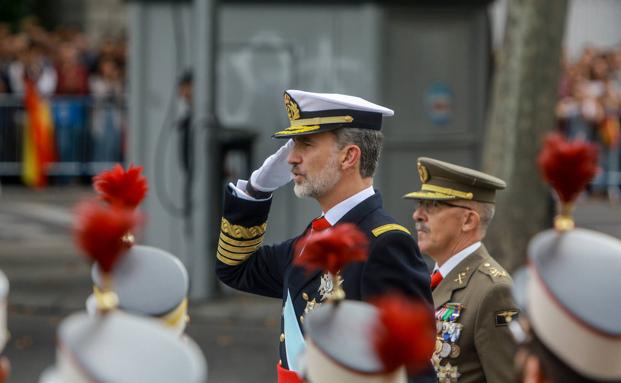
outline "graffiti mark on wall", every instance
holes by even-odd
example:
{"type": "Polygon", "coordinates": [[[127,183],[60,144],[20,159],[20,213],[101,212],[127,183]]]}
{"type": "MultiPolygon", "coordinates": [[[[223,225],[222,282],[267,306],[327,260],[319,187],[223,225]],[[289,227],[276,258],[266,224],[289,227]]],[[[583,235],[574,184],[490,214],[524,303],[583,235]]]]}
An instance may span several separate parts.
{"type": "Polygon", "coordinates": [[[301,88],[324,92],[343,92],[352,87],[350,78],[368,78],[368,71],[360,60],[339,53],[332,38],[328,35],[321,36],[304,46],[276,31],[262,31],[242,44],[223,45],[220,49],[220,57],[217,68],[218,92],[217,112],[221,122],[227,126],[239,126],[256,124],[258,118],[260,122],[275,123],[280,115],[282,90],[290,88],[301,88]]]}

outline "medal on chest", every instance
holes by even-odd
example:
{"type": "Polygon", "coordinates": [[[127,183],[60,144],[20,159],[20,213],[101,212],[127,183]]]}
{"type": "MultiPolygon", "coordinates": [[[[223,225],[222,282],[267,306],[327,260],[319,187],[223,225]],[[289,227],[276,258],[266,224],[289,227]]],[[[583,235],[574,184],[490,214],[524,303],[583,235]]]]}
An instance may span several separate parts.
{"type": "Polygon", "coordinates": [[[432,361],[440,383],[452,383],[456,382],[460,375],[458,367],[450,364],[447,359],[454,359],[459,357],[461,353],[460,347],[457,343],[460,337],[463,327],[459,320],[463,309],[463,305],[459,303],[447,303],[437,309],[435,313],[436,321],[436,328],[437,332],[435,349],[432,357],[432,361]]]}
{"type": "Polygon", "coordinates": [[[328,273],[324,273],[321,277],[320,284],[318,291],[320,293],[322,302],[327,299],[331,297],[335,292],[335,287],[341,287],[343,283],[343,280],[339,273],[337,273],[335,278],[331,278],[328,273]],[[334,286],[336,282],[337,286],[334,286]]]}
{"type": "Polygon", "coordinates": [[[302,295],[303,299],[307,302],[304,311],[304,315],[305,315],[317,308],[321,306],[324,301],[333,297],[333,295],[339,291],[343,290],[335,287],[341,287],[344,281],[338,272],[335,277],[331,277],[328,273],[323,273],[320,278],[320,283],[318,288],[318,292],[320,296],[319,301],[315,298],[311,298],[305,291],[302,295]]]}

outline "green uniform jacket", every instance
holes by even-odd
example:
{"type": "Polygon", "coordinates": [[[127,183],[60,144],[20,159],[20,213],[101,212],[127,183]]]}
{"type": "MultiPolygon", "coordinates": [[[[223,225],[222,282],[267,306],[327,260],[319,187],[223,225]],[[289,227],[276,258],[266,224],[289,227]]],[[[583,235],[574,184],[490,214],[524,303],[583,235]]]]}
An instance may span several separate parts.
{"type": "Polygon", "coordinates": [[[433,291],[433,297],[436,313],[438,336],[433,361],[438,374],[439,382],[458,382],[462,383],[479,382],[497,383],[513,381],[515,345],[513,338],[508,329],[507,323],[517,318],[518,311],[512,299],[511,290],[512,281],[510,276],[488,253],[482,244],[479,249],[468,256],[452,270],[433,291]]]}

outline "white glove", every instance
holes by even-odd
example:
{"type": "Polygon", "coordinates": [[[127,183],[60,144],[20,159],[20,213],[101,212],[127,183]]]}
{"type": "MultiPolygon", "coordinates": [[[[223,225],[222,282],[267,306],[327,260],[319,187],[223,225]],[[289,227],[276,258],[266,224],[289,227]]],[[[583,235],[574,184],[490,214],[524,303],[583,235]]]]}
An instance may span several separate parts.
{"type": "Polygon", "coordinates": [[[270,193],[291,181],[293,177],[291,170],[292,166],[287,162],[287,158],[293,147],[294,143],[292,139],[289,139],[286,144],[279,148],[278,151],[267,158],[259,169],[255,170],[250,177],[250,183],[252,188],[261,192],[270,193]]]}

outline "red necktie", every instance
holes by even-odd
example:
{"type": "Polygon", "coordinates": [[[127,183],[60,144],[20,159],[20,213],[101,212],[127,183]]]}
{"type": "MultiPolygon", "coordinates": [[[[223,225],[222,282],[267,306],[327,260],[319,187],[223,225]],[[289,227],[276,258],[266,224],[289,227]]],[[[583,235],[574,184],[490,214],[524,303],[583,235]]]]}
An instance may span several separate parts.
{"type": "Polygon", "coordinates": [[[331,225],[325,217],[326,216],[322,216],[313,220],[311,224],[313,230],[316,231],[321,231],[331,227],[331,225]]]}
{"type": "Polygon", "coordinates": [[[431,276],[431,283],[430,285],[432,290],[433,290],[439,285],[443,278],[441,274],[438,270],[435,270],[431,276]]]}

